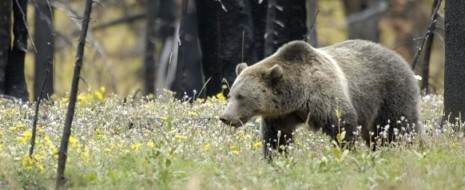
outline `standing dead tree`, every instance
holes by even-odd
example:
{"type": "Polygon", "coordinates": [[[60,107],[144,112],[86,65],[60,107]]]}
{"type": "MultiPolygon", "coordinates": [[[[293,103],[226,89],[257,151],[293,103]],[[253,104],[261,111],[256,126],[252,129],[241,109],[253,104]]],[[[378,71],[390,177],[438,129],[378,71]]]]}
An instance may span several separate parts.
{"type": "Polygon", "coordinates": [[[59,151],[58,165],[56,183],[56,189],[66,189],[66,179],[64,173],[67,157],[68,146],[69,142],[69,138],[71,134],[71,129],[72,123],[74,116],[75,108],[77,97],[78,88],[80,77],[80,72],[82,67],[84,54],[84,50],[87,32],[89,26],[90,16],[92,9],[93,0],[86,0],[85,8],[84,13],[82,24],[82,29],[77,50],[75,66],[73,76],[71,89],[68,107],[61,141],[59,151]]]}
{"type": "Polygon", "coordinates": [[[464,62],[465,58],[465,39],[463,35],[465,32],[465,1],[457,1],[445,0],[445,59],[444,82],[444,106],[445,120],[455,123],[455,122],[459,122],[459,129],[463,120],[463,116],[465,113],[465,103],[464,99],[465,89],[465,66],[464,62]]]}
{"type": "Polygon", "coordinates": [[[25,78],[24,73],[24,69],[25,55],[27,51],[27,41],[28,37],[27,20],[27,0],[13,0],[13,21],[14,19],[13,28],[13,33],[14,37],[13,44],[8,56],[8,62],[6,66],[5,79],[5,94],[22,99],[23,101],[27,101],[29,99],[29,95],[26,86],[25,78]]]}
{"type": "Polygon", "coordinates": [[[144,95],[155,94],[155,78],[156,68],[154,56],[155,51],[156,33],[155,24],[156,26],[157,8],[157,2],[152,0],[148,0],[146,8],[146,20],[147,18],[146,25],[145,41],[144,64],[144,95]]]}
{"type": "Polygon", "coordinates": [[[290,41],[295,40],[301,40],[305,38],[307,33],[306,20],[307,15],[306,4],[306,0],[295,0],[291,1],[277,0],[268,0],[268,5],[266,23],[265,46],[265,57],[272,54],[280,47],[284,44],[290,41]]]}
{"type": "Polygon", "coordinates": [[[184,56],[185,50],[185,46],[184,42],[186,41],[185,28],[186,18],[188,10],[188,5],[189,1],[187,0],[183,0],[182,3],[182,9],[180,26],[179,31],[179,42],[178,57],[178,61],[176,71],[176,75],[177,81],[176,79],[174,85],[174,89],[176,89],[176,96],[178,99],[182,99],[184,95],[185,89],[185,82],[186,78],[185,69],[185,61],[184,56]]]}
{"type": "Polygon", "coordinates": [[[43,0],[41,1],[35,1],[34,33],[34,42],[36,46],[37,51],[35,55],[35,59],[34,90],[33,94],[34,100],[38,99],[41,93],[45,93],[45,97],[50,97],[54,91],[53,86],[53,68],[54,46],[54,37],[53,10],[52,6],[49,4],[48,0],[43,0]]]}

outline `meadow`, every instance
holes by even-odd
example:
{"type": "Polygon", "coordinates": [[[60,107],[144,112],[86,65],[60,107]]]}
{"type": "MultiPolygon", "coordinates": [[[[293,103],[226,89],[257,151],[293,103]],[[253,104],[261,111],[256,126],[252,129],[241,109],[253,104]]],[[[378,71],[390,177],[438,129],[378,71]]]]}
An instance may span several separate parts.
{"type": "MultiPolygon", "coordinates": [[[[220,94],[205,100],[199,100],[189,103],[176,100],[168,93],[157,97],[139,98],[126,98],[106,94],[106,89],[102,88],[96,91],[80,94],[72,130],[66,172],[69,189],[411,189],[465,189],[465,143],[460,123],[440,125],[443,107],[442,96],[430,95],[422,97],[421,115],[425,131],[423,144],[414,139],[407,143],[402,142],[390,147],[383,147],[373,153],[360,139],[356,144],[354,150],[348,151],[335,147],[325,135],[320,132],[314,133],[302,128],[296,132],[294,142],[290,148],[287,157],[279,157],[270,162],[263,159],[262,152],[262,144],[259,137],[259,118],[255,118],[243,127],[236,129],[223,124],[217,119],[227,100],[220,94]]],[[[58,148],[62,132],[68,100],[64,98],[54,98],[43,103],[39,117],[37,142],[32,159],[28,155],[34,109],[34,104],[24,104],[3,100],[0,105],[0,189],[53,189],[55,184],[58,148]]]]}

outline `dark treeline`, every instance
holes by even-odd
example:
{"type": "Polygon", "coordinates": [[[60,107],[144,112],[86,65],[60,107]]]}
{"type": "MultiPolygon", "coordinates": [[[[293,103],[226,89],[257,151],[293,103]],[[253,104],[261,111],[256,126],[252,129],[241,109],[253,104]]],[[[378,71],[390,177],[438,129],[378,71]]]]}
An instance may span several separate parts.
{"type": "MultiPolygon", "coordinates": [[[[96,21],[91,27],[90,31],[111,30],[112,26],[128,24],[134,27],[134,22],[142,21],[145,28],[131,27],[140,37],[144,43],[142,56],[140,79],[144,83],[141,90],[146,94],[158,94],[161,89],[170,89],[176,93],[177,98],[213,96],[220,92],[227,93],[235,78],[234,67],[241,62],[252,64],[271,54],[284,43],[294,40],[306,39],[315,46],[324,46],[329,44],[316,38],[326,34],[317,34],[318,22],[313,22],[328,13],[323,12],[315,19],[318,7],[329,2],[313,0],[297,0],[293,1],[277,0],[248,0],[226,1],[206,0],[186,1],[176,0],[150,1],[146,0],[129,3],[125,1],[106,1],[107,7],[121,6],[124,13],[123,17],[96,21]]],[[[66,6],[68,1],[60,0],[50,4],[45,1],[32,1],[28,3],[34,7],[34,33],[29,32],[27,25],[27,0],[8,0],[0,2],[0,94],[25,100],[30,100],[25,81],[24,68],[25,53],[35,54],[35,60],[32,99],[36,100],[42,91],[44,97],[50,97],[54,92],[54,74],[61,71],[54,70],[53,63],[56,51],[55,45],[57,40],[56,29],[53,18],[55,8],[77,12],[66,6]]],[[[394,42],[393,49],[403,56],[411,64],[415,54],[419,48],[419,38],[423,37],[428,28],[428,23],[431,13],[431,4],[413,0],[394,1],[380,0],[356,0],[352,1],[340,0],[347,28],[347,39],[364,39],[382,43],[382,36],[384,32],[380,26],[389,27],[394,42]]],[[[427,92],[438,87],[432,88],[429,68],[430,54],[424,51],[419,57],[416,71],[423,74],[423,89],[427,92]]],[[[443,34],[447,25],[443,23],[445,10],[441,8],[435,16],[432,34],[425,47],[427,52],[433,41],[444,40],[443,34]]],[[[445,23],[452,23],[459,20],[455,15],[446,16],[445,23]]],[[[453,76],[449,75],[446,68],[446,78],[449,82],[453,76]]],[[[455,35],[449,33],[448,41],[455,35]]],[[[106,9],[98,9],[97,15],[106,9]]],[[[60,37],[70,42],[69,37],[60,37]]],[[[451,88],[448,81],[446,88],[451,88]]]]}

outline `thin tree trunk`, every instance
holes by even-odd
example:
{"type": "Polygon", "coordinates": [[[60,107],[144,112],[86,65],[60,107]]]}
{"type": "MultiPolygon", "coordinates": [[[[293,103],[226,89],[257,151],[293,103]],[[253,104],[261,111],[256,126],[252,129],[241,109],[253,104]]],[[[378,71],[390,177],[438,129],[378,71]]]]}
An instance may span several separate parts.
{"type": "Polygon", "coordinates": [[[155,21],[157,16],[156,11],[157,13],[157,2],[154,0],[148,0],[146,10],[146,20],[147,18],[146,25],[145,43],[144,70],[144,95],[153,94],[155,93],[155,78],[156,68],[154,56],[155,51],[156,33],[155,27],[156,25],[155,21]]]}
{"type": "Polygon", "coordinates": [[[272,54],[280,47],[284,44],[293,40],[304,40],[307,32],[306,20],[307,16],[306,9],[306,0],[295,0],[291,1],[285,0],[269,0],[268,3],[266,32],[265,39],[265,57],[272,54]]]}
{"type": "Polygon", "coordinates": [[[8,57],[10,49],[11,39],[11,11],[12,7],[11,4],[12,0],[4,0],[0,1],[0,94],[5,94],[6,84],[6,69],[8,61],[8,57]]]}
{"type": "Polygon", "coordinates": [[[201,0],[197,0],[196,4],[198,16],[198,21],[199,37],[202,54],[202,67],[206,82],[206,96],[213,96],[220,92],[228,93],[227,89],[222,89],[223,84],[231,85],[236,78],[235,69],[236,65],[241,62],[246,62],[250,64],[255,63],[256,59],[254,53],[254,34],[251,17],[250,8],[248,4],[248,0],[221,1],[201,0]]]}
{"type": "MultiPolygon", "coordinates": [[[[265,36],[267,19],[268,1],[268,0],[259,1],[251,0],[253,1],[249,1],[251,8],[251,15],[253,23],[253,27],[254,35],[253,39],[256,58],[258,60],[262,60],[265,56],[265,36]]],[[[250,63],[248,64],[252,64],[254,63],[250,63]]]]}
{"type": "Polygon", "coordinates": [[[430,61],[431,51],[434,39],[434,30],[436,25],[435,24],[438,13],[437,12],[440,6],[441,0],[434,0],[434,2],[432,8],[432,17],[430,21],[431,23],[428,29],[429,36],[425,36],[427,41],[425,47],[424,60],[422,72],[422,82],[421,89],[426,93],[424,94],[429,94],[429,73],[430,61]]]}
{"type": "Polygon", "coordinates": [[[34,100],[38,99],[41,93],[44,93],[45,97],[50,97],[53,93],[54,89],[53,84],[53,68],[54,46],[54,33],[53,12],[53,8],[49,5],[47,0],[36,1],[35,17],[34,28],[35,26],[34,39],[37,51],[35,57],[34,92],[34,100]],[[42,85],[46,85],[43,88],[42,85]]]}
{"type": "Polygon", "coordinates": [[[80,77],[80,73],[83,62],[85,42],[90,20],[90,16],[92,9],[93,0],[86,0],[85,9],[81,29],[82,29],[77,50],[76,57],[76,61],[74,70],[72,83],[69,101],[63,133],[60,145],[59,152],[58,165],[56,183],[56,189],[66,189],[66,178],[64,173],[67,157],[69,138],[71,134],[72,121],[73,121],[77,96],[80,77]]]}
{"type": "Polygon", "coordinates": [[[176,98],[181,99],[183,99],[185,91],[185,81],[186,77],[185,72],[185,61],[184,57],[185,49],[185,44],[186,38],[185,27],[187,16],[188,8],[188,4],[189,0],[183,0],[182,3],[182,9],[180,26],[179,31],[179,41],[178,58],[176,70],[176,78],[174,82],[174,88],[176,92],[176,98]]]}
{"type": "Polygon", "coordinates": [[[465,1],[449,0],[445,0],[445,56],[444,101],[444,111],[446,119],[450,122],[455,122],[457,117],[461,116],[462,122],[465,112],[465,103],[464,99],[465,91],[465,66],[464,62],[465,58],[465,39],[463,35],[465,34],[465,1]]]}
{"type": "MultiPolygon", "coordinates": [[[[195,2],[193,2],[188,4],[188,12],[185,21],[183,25],[183,32],[186,37],[182,43],[184,47],[182,59],[184,60],[184,68],[181,76],[179,76],[180,72],[178,72],[174,80],[183,80],[182,90],[173,85],[178,83],[174,81],[170,88],[180,95],[185,93],[189,97],[189,101],[193,101],[196,97],[204,97],[205,93],[201,91],[203,84],[203,79],[201,71],[201,56],[199,46],[198,38],[197,17],[197,13],[195,7],[195,2]]],[[[183,98],[179,96],[178,98],[183,98]]]]}
{"type": "Polygon", "coordinates": [[[307,0],[308,14],[307,20],[309,29],[308,36],[308,41],[313,47],[317,47],[318,46],[317,42],[316,23],[316,18],[318,13],[317,0],[307,0]]]}
{"type": "Polygon", "coordinates": [[[27,21],[27,0],[13,0],[13,18],[14,16],[13,31],[14,37],[13,46],[10,52],[8,62],[6,69],[6,94],[15,97],[22,99],[23,101],[27,101],[29,97],[25,80],[24,67],[25,55],[27,51],[27,40],[28,36],[27,21]]]}
{"type": "Polygon", "coordinates": [[[344,5],[347,23],[348,39],[363,39],[378,42],[379,40],[380,33],[378,25],[382,14],[387,8],[387,2],[384,0],[344,0],[344,5]]]}

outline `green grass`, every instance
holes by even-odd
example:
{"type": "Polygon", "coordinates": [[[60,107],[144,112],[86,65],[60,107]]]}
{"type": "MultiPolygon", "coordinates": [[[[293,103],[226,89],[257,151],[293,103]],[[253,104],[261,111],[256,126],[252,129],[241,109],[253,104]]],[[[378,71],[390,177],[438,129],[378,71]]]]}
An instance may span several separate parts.
{"type": "MultiPolygon", "coordinates": [[[[300,129],[296,132],[295,142],[291,147],[287,158],[278,158],[270,163],[263,160],[257,120],[250,121],[245,127],[235,129],[221,124],[217,118],[225,103],[222,97],[210,99],[205,103],[196,102],[191,104],[175,101],[169,96],[162,96],[152,101],[125,99],[110,95],[101,100],[100,91],[81,95],[74,121],[66,172],[70,189],[370,189],[465,189],[465,144],[462,133],[452,131],[449,124],[440,131],[439,126],[442,110],[442,96],[429,96],[422,98],[422,120],[426,128],[425,143],[421,147],[416,141],[409,145],[402,144],[392,147],[384,147],[375,152],[370,151],[361,141],[356,144],[356,151],[352,151],[344,158],[338,159],[328,138],[322,134],[300,129]]],[[[33,105],[21,105],[5,101],[0,106],[0,189],[53,189],[56,172],[56,154],[62,131],[67,103],[65,98],[44,103],[41,109],[37,142],[33,160],[27,157],[33,113],[33,105]]]]}

